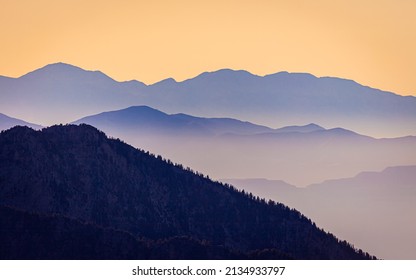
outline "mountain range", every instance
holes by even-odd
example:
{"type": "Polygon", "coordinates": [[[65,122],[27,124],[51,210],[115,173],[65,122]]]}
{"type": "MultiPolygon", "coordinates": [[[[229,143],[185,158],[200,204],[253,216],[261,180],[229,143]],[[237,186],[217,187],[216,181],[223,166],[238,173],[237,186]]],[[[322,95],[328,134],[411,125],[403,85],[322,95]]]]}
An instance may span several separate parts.
{"type": "Polygon", "coordinates": [[[230,117],[274,127],[306,123],[316,123],[328,127],[343,127],[364,134],[379,137],[394,137],[416,134],[416,97],[399,95],[363,86],[353,81],[330,77],[318,78],[309,74],[292,73],[282,72],[261,77],[245,71],[223,70],[205,73],[180,83],[170,78],[148,86],[138,81],[118,82],[98,71],[86,71],[80,68],[62,63],[48,65],[18,78],[0,77],[0,111],[6,114],[44,125],[59,123],[66,123],[85,116],[124,108],[135,105],[146,105],[170,113],[183,113],[209,117],[230,117]]]}
{"type": "Polygon", "coordinates": [[[256,178],[279,179],[298,186],[303,186],[327,180],[352,176],[364,170],[379,170],[391,166],[416,164],[416,137],[412,136],[386,139],[378,139],[363,135],[341,128],[326,129],[316,124],[310,124],[303,126],[292,126],[275,129],[233,119],[196,117],[183,114],[169,114],[144,106],[136,106],[86,117],[74,122],[75,124],[86,123],[96,127],[113,137],[119,138],[136,147],[147,150],[176,162],[189,166],[214,178],[256,178]]]}
{"type": "Polygon", "coordinates": [[[0,135],[0,209],[2,230],[0,231],[1,257],[7,259],[46,259],[146,258],[190,259],[197,258],[255,258],[336,259],[368,259],[372,257],[316,227],[314,223],[300,213],[281,204],[256,198],[244,192],[238,192],[231,186],[211,181],[208,177],[144,152],[115,139],[108,139],[105,134],[88,125],[60,125],[36,131],[27,127],[17,127],[4,131],[0,135]]]}
{"type": "MultiPolygon", "coordinates": [[[[341,128],[326,129],[316,124],[310,124],[302,126],[289,126],[276,129],[228,118],[204,118],[181,114],[169,114],[144,106],[136,106],[116,111],[105,112],[83,118],[72,123],[78,124],[85,123],[95,126],[113,137],[122,139],[133,146],[146,150],[208,174],[213,178],[262,178],[283,180],[298,186],[304,186],[330,179],[335,179],[352,176],[364,170],[380,170],[389,166],[412,165],[416,164],[416,136],[378,139],[363,135],[341,128]]],[[[41,127],[21,121],[7,122],[2,123],[0,118],[0,125],[5,129],[17,124],[27,125],[36,128],[41,127]]]]}
{"type": "MultiPolygon", "coordinates": [[[[4,201],[21,191],[30,198],[0,205],[0,212],[5,218],[0,226],[10,231],[0,231],[1,240],[15,241],[3,251],[9,257],[14,252],[38,251],[42,247],[55,254],[25,255],[34,258],[74,258],[70,244],[57,255],[56,244],[74,241],[91,244],[82,254],[87,258],[157,258],[167,254],[173,258],[186,258],[192,252],[199,252],[195,258],[319,258],[312,253],[289,252],[267,236],[262,236],[271,242],[262,247],[247,246],[252,237],[233,235],[228,231],[238,230],[233,223],[224,228],[224,242],[216,242],[217,227],[202,237],[194,216],[185,222],[178,211],[194,209],[192,205],[182,208],[175,203],[183,202],[190,191],[186,182],[198,180],[181,178],[183,174],[202,176],[200,172],[215,179],[234,178],[233,184],[247,190],[241,195],[263,205],[259,196],[285,203],[312,218],[320,226],[380,257],[394,259],[413,258],[415,230],[411,221],[415,204],[413,168],[416,164],[416,97],[399,95],[367,87],[349,80],[327,77],[319,78],[309,74],[282,72],[264,76],[227,69],[204,73],[180,83],[170,78],[151,85],[136,81],[118,82],[99,71],[88,71],[72,65],[57,62],[17,78],[0,77],[0,113],[0,130],[11,137],[1,142],[3,179],[0,184],[6,186],[0,200],[4,201]],[[126,194],[111,189],[119,184],[104,174],[126,178],[122,185],[137,187],[135,176],[141,174],[139,187],[152,201],[143,202],[157,213],[153,216],[141,208],[137,209],[124,195],[138,198],[140,194],[129,188],[126,194]],[[139,166],[128,162],[123,153],[130,149],[122,141],[147,152],[143,158],[156,158],[157,164],[150,160],[139,166]],[[94,125],[112,138],[107,138],[89,126],[54,126],[40,131],[46,124],[69,123],[94,125]],[[40,235],[18,234],[29,225],[37,224],[50,238],[40,235]],[[128,216],[120,217],[132,210],[149,231],[140,232],[128,216]],[[177,197],[164,187],[168,183],[186,185],[177,197]],[[146,222],[150,219],[162,219],[157,230],[146,222]],[[120,244],[128,244],[135,252],[116,249],[120,244]],[[171,172],[160,167],[161,161],[178,172],[171,172]],[[93,216],[103,205],[111,211],[93,216]],[[114,199],[129,209],[113,208],[114,199]],[[149,183],[159,193],[154,199],[149,183]],[[149,180],[142,186],[143,178],[158,177],[149,180]],[[108,171],[113,164],[116,173],[108,171]],[[100,236],[95,240],[90,240],[93,235],[100,236]],[[81,146],[71,145],[78,140],[81,146]],[[70,235],[59,235],[64,230],[70,235]],[[187,249],[180,254],[180,247],[187,249]],[[160,175],[160,169],[168,176],[160,175]],[[13,220],[22,221],[14,225],[13,220]],[[77,232],[84,233],[75,238],[77,232]]],[[[235,188],[216,182],[212,182],[233,192],[235,188]]],[[[338,256],[326,254],[326,258],[345,258],[344,252],[338,256]]],[[[254,216],[262,212],[253,206],[254,216]]],[[[238,207],[231,211],[242,213],[238,207]]]]}

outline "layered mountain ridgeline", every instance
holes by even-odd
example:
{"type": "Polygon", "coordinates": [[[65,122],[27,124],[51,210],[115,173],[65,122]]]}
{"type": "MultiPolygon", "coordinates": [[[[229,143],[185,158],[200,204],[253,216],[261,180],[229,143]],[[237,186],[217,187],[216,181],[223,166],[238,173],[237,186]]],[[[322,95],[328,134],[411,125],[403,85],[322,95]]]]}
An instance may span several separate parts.
{"type": "MultiPolygon", "coordinates": [[[[181,251],[184,245],[218,253],[207,254],[206,258],[233,258],[239,254],[253,258],[280,257],[300,259],[368,259],[370,256],[318,228],[308,219],[298,212],[271,201],[267,203],[248,194],[236,191],[233,187],[212,181],[204,176],[129,146],[118,140],[108,139],[105,134],[88,125],[53,126],[38,132],[26,127],[16,127],[0,134],[0,205],[5,206],[2,210],[2,219],[14,234],[19,241],[18,232],[26,232],[27,243],[37,242],[52,250],[56,247],[44,240],[47,235],[51,241],[70,243],[75,250],[93,235],[101,236],[98,240],[92,241],[91,246],[109,246],[104,255],[118,254],[121,258],[147,258],[146,251],[149,247],[142,244],[138,238],[152,241],[150,249],[159,250],[160,239],[168,239],[168,246],[160,245],[163,256],[154,252],[149,258],[194,258],[195,250],[181,251]],[[117,252],[116,244],[132,244],[138,248],[146,247],[142,253],[117,252]],[[21,224],[6,223],[11,219],[20,219],[21,224]],[[117,231],[112,239],[112,231],[117,231]],[[45,226],[36,227],[33,223],[45,226]]],[[[97,258],[80,249],[78,253],[60,256],[52,252],[47,256],[59,258],[97,258]]],[[[31,248],[30,244],[22,247],[20,242],[13,242],[13,237],[5,230],[7,244],[16,244],[16,250],[31,248]]],[[[20,255],[13,255],[9,258],[31,258],[31,252],[20,251],[20,255]]]]}
{"type": "Polygon", "coordinates": [[[120,110],[107,112],[86,117],[75,122],[77,124],[86,123],[94,126],[111,136],[119,138],[134,146],[162,155],[176,162],[180,162],[215,178],[277,178],[298,186],[304,186],[329,179],[349,177],[365,170],[381,170],[389,166],[410,165],[416,164],[416,136],[385,139],[378,139],[358,134],[352,131],[341,128],[326,129],[316,124],[310,124],[303,126],[292,126],[275,129],[229,118],[204,118],[181,114],[169,114],[144,106],[136,106],[120,110]]]}
{"type": "Polygon", "coordinates": [[[209,117],[226,116],[249,121],[274,127],[302,123],[318,123],[327,127],[345,127],[363,134],[379,137],[394,137],[416,134],[416,97],[406,97],[360,85],[354,81],[327,77],[319,78],[309,74],[280,72],[262,77],[243,71],[235,71],[226,69],[203,74],[182,82],[176,82],[171,78],[152,85],[145,85],[139,81],[118,82],[98,71],[86,71],[77,67],[61,63],[48,65],[18,78],[0,78],[0,111],[19,118],[42,124],[66,123],[90,115],[140,104],[150,106],[171,113],[185,113],[209,117]]]}

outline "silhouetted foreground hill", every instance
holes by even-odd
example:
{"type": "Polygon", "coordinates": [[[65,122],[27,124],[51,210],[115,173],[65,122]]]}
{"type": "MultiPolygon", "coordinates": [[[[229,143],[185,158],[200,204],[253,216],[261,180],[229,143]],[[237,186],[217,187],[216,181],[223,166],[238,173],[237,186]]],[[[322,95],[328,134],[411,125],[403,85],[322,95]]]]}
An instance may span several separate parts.
{"type": "Polygon", "coordinates": [[[127,259],[131,258],[144,259],[216,258],[220,259],[237,258],[351,259],[365,259],[369,256],[319,229],[308,219],[298,212],[276,203],[263,201],[241,192],[236,191],[233,187],[212,181],[204,176],[134,148],[118,140],[108,139],[105,134],[88,125],[55,126],[38,131],[25,127],[15,127],[0,134],[0,205],[5,206],[1,208],[1,258],[112,259],[127,259]]]}

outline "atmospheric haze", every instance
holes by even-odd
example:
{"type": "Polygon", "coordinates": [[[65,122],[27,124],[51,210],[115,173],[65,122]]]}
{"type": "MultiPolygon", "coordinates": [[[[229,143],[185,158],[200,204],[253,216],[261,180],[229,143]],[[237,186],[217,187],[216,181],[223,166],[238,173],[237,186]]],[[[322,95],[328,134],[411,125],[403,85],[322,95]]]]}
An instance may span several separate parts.
{"type": "Polygon", "coordinates": [[[403,96],[363,86],[353,81],[336,78],[318,78],[309,74],[281,72],[260,77],[246,71],[222,70],[204,73],[180,83],[170,78],[149,86],[137,81],[119,83],[100,71],[88,71],[66,64],[58,63],[49,65],[18,78],[0,77],[0,113],[0,127],[2,131],[18,124],[40,129],[42,125],[62,122],[85,123],[91,124],[111,136],[207,175],[216,180],[222,179],[257,195],[284,203],[301,211],[322,227],[381,258],[394,259],[415,258],[413,244],[415,229],[409,221],[413,218],[416,202],[413,173],[416,162],[416,115],[416,98],[403,96]]]}
{"type": "Polygon", "coordinates": [[[322,227],[340,237],[351,241],[355,245],[384,259],[416,259],[416,244],[414,240],[416,233],[416,226],[413,221],[416,210],[416,166],[399,166],[387,168],[380,172],[364,172],[350,178],[331,180],[318,184],[314,184],[304,188],[298,188],[280,181],[274,181],[262,179],[224,179],[224,181],[261,197],[277,200],[289,206],[297,209],[309,217],[322,227]]]}

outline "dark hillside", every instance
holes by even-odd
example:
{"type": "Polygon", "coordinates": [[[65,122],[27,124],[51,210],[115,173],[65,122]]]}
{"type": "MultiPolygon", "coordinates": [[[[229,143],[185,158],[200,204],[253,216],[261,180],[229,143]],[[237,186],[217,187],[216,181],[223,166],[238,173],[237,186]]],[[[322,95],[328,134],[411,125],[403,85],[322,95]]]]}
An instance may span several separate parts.
{"type": "MultiPolygon", "coordinates": [[[[186,242],[207,242],[212,246],[221,246],[252,256],[267,255],[267,250],[298,259],[364,259],[370,256],[358,252],[348,244],[321,230],[301,214],[281,204],[259,200],[250,195],[236,191],[233,187],[214,182],[198,173],[131,147],[119,140],[109,139],[103,133],[88,125],[55,126],[38,131],[25,127],[16,127],[0,134],[0,205],[11,207],[43,215],[59,215],[87,223],[128,233],[135,237],[150,240],[175,240],[170,244],[176,244],[179,236],[185,237],[186,242]]],[[[181,258],[174,246],[162,246],[159,248],[172,252],[171,258],[181,258]]],[[[137,258],[152,258],[143,251],[143,255],[137,254],[137,258]]],[[[230,253],[218,258],[237,258],[230,253]]],[[[74,258],[85,258],[81,255],[74,258]]]]}

